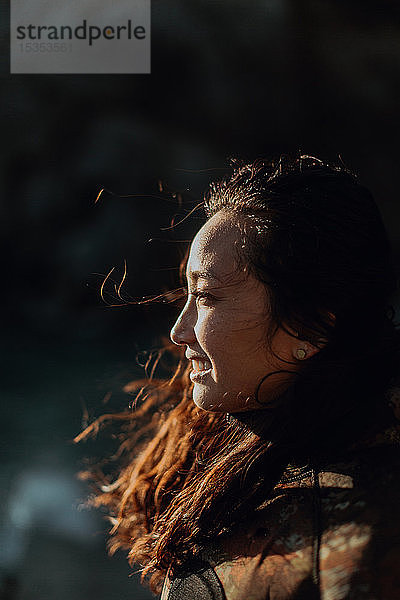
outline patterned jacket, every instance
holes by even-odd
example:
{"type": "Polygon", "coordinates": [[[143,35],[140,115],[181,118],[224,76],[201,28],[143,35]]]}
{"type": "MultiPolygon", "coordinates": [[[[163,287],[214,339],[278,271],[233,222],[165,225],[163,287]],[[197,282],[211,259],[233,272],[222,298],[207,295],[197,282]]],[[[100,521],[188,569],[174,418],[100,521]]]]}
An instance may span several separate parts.
{"type": "Polygon", "coordinates": [[[160,600],[314,600],[400,600],[400,440],[398,427],[393,427],[347,455],[343,462],[326,465],[318,471],[307,467],[287,469],[272,494],[249,518],[213,547],[209,547],[199,560],[193,561],[188,575],[170,580],[166,578],[160,600]]]}

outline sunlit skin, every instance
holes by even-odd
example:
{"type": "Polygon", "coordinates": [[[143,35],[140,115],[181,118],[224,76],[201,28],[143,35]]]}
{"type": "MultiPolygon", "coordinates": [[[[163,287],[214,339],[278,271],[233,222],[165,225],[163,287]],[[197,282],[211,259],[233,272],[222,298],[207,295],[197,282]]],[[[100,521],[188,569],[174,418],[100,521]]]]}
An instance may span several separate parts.
{"type": "MultiPolygon", "coordinates": [[[[197,407],[214,412],[238,412],[259,409],[280,394],[294,376],[289,374],[272,375],[261,384],[256,402],[256,386],[267,374],[280,369],[299,369],[298,362],[293,358],[297,348],[306,350],[308,358],[318,351],[314,346],[290,335],[282,329],[278,330],[273,339],[272,349],[280,358],[275,357],[266,347],[266,327],[268,323],[268,297],[266,287],[247,271],[246,267],[239,267],[235,255],[244,242],[237,220],[228,213],[221,211],[208,220],[198,232],[191,245],[186,272],[188,287],[187,301],[171,331],[171,339],[175,344],[185,346],[188,359],[194,355],[201,356],[210,368],[198,376],[192,371],[191,376],[194,382],[193,399],[197,407]],[[289,364],[284,361],[288,360],[296,364],[289,364]]],[[[195,372],[200,366],[192,362],[195,372]]]]}

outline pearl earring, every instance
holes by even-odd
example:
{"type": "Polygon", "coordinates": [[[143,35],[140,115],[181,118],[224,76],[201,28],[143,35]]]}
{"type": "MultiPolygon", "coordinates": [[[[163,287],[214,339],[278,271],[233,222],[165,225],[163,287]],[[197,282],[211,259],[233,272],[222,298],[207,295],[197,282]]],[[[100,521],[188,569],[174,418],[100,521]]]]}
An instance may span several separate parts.
{"type": "Polygon", "coordinates": [[[296,350],[296,358],[300,359],[298,360],[303,360],[306,356],[306,350],[302,348],[296,350]]]}

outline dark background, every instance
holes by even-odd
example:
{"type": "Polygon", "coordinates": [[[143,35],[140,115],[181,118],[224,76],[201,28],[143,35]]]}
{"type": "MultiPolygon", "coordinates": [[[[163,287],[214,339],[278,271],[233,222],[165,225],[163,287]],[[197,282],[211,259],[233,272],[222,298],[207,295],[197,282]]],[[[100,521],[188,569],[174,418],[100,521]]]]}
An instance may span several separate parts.
{"type": "Polygon", "coordinates": [[[374,193],[388,230],[399,266],[400,254],[398,180],[400,153],[400,8],[396,1],[229,0],[152,0],[152,75],[55,76],[9,75],[8,12],[2,4],[1,151],[1,219],[2,343],[1,378],[0,549],[1,599],[26,600],[138,600],[152,597],[131,573],[123,555],[107,557],[104,533],[108,526],[100,513],[78,510],[87,488],[74,477],[86,455],[103,452],[107,442],[73,445],[72,440],[84,423],[105,410],[130,401],[118,395],[124,383],[143,374],[135,359],[139,351],[157,348],[159,334],[167,334],[175,317],[170,305],[108,307],[100,298],[100,286],[106,274],[114,267],[103,296],[111,305],[116,299],[112,281],[120,284],[126,259],[129,275],[122,294],[125,299],[146,296],[176,285],[177,262],[187,239],[201,223],[201,215],[170,230],[171,218],[182,219],[201,195],[209,180],[221,176],[231,156],[253,158],[301,151],[328,159],[341,158],[374,193]],[[95,204],[97,194],[102,187],[111,190],[95,204]],[[181,193],[187,201],[179,206],[181,193]]]}

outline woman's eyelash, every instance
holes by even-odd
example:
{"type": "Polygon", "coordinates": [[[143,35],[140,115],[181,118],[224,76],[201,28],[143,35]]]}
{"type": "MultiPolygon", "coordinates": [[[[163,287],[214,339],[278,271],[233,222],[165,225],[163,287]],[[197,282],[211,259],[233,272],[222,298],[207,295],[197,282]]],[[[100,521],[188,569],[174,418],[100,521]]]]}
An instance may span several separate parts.
{"type": "Polygon", "coordinates": [[[195,291],[190,293],[192,294],[191,295],[198,299],[198,298],[207,300],[211,302],[215,301],[216,300],[214,296],[212,296],[209,292],[203,291],[195,291]]]}

